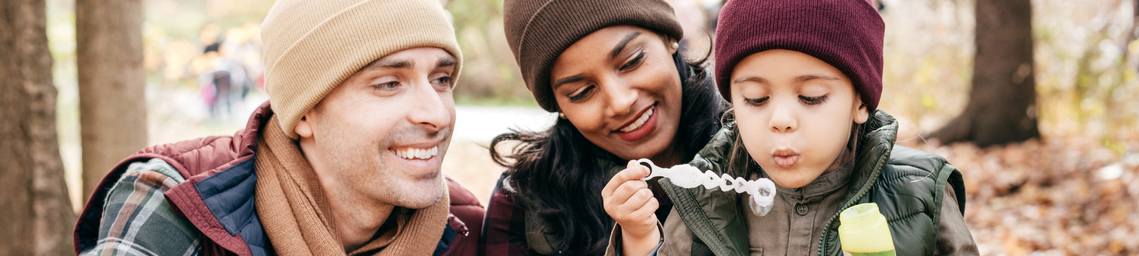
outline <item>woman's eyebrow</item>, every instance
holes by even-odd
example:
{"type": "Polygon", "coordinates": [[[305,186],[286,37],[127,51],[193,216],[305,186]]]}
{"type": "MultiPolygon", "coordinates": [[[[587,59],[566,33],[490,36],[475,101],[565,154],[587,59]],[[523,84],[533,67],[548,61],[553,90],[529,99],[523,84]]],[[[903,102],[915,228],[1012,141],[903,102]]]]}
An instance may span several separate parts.
{"type": "Polygon", "coordinates": [[[610,51],[611,58],[616,58],[619,53],[622,52],[630,41],[638,37],[641,33],[642,32],[635,32],[627,35],[617,44],[615,48],[610,51]]]}
{"type": "Polygon", "coordinates": [[[584,75],[580,74],[579,74],[559,79],[554,82],[552,86],[553,90],[555,90],[562,85],[566,84],[580,81],[584,79],[584,75]]]}

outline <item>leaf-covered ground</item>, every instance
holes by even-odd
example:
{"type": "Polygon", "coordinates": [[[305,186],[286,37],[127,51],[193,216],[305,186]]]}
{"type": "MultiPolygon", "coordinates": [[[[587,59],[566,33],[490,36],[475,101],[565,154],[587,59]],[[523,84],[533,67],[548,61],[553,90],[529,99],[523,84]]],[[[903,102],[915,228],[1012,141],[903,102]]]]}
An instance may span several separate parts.
{"type": "Polygon", "coordinates": [[[1106,147],[1099,141],[1079,135],[1047,136],[1041,139],[999,147],[981,149],[971,144],[954,144],[946,146],[910,141],[900,143],[944,156],[963,173],[967,192],[967,207],[965,217],[982,255],[1139,255],[1139,155],[1139,140],[1132,138],[1122,145],[1123,153],[1106,147]]]}

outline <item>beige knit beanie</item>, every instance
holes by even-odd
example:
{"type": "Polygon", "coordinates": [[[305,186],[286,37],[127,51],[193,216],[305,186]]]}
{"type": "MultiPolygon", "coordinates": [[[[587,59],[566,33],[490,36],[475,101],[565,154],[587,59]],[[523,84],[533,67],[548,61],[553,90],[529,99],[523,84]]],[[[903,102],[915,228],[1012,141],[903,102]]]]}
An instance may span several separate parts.
{"type": "Polygon", "coordinates": [[[292,139],[298,139],[294,127],[304,115],[345,79],[368,64],[389,54],[414,47],[436,47],[446,50],[458,60],[453,81],[457,81],[462,61],[462,57],[450,19],[438,0],[278,0],[271,9],[262,25],[261,34],[266,68],[265,86],[270,98],[272,109],[277,116],[282,130],[292,139]]]}

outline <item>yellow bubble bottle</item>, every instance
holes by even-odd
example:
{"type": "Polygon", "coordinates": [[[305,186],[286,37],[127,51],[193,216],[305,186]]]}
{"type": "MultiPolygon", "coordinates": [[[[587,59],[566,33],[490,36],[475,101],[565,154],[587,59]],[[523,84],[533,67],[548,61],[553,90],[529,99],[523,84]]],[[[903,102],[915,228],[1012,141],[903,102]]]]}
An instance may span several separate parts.
{"type": "Polygon", "coordinates": [[[890,231],[885,217],[879,212],[879,208],[876,203],[863,203],[851,207],[841,212],[839,217],[841,223],[838,229],[840,241],[843,250],[854,256],[895,256],[895,249],[890,231]]]}

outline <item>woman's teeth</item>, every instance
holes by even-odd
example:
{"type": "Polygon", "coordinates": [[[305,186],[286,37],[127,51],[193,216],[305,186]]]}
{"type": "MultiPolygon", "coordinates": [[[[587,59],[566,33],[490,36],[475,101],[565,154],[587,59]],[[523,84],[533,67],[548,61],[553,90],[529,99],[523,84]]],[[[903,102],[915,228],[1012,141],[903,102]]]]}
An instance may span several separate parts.
{"type": "Polygon", "coordinates": [[[629,125],[619,130],[619,132],[630,132],[639,128],[644,125],[649,118],[653,113],[656,107],[648,109],[650,110],[644,112],[639,118],[629,125]]]}
{"type": "Polygon", "coordinates": [[[394,153],[402,158],[411,160],[416,159],[423,159],[425,160],[438,155],[438,145],[429,149],[406,148],[399,150],[392,150],[394,153]]]}

